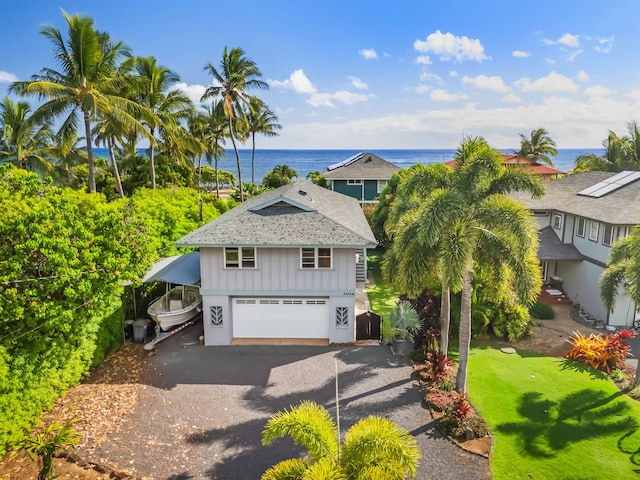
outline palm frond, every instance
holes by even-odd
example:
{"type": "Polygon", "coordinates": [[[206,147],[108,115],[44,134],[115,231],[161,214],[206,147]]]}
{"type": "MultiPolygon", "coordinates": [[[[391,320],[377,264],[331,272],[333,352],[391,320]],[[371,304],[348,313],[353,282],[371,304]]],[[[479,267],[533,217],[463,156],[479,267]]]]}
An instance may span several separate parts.
{"type": "Polygon", "coordinates": [[[278,463],[263,473],[260,480],[305,480],[305,473],[309,464],[304,459],[287,459],[278,463]]]}

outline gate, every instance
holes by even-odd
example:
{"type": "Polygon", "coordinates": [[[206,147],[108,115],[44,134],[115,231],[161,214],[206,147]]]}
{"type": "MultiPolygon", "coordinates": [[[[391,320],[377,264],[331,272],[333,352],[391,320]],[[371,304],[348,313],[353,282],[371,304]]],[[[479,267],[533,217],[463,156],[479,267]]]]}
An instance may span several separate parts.
{"type": "Polygon", "coordinates": [[[381,316],[368,311],[357,316],[356,317],[356,340],[381,340],[381,316]]]}

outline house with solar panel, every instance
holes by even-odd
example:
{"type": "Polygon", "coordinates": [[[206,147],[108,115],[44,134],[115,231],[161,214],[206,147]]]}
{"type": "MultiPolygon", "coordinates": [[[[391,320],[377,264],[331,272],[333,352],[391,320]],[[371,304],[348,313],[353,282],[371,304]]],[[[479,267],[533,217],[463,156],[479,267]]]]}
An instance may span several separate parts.
{"type": "Polygon", "coordinates": [[[600,276],[607,266],[611,246],[616,240],[629,234],[632,227],[640,223],[640,171],[625,171],[618,173],[588,171],[570,175],[548,183],[545,197],[534,199],[524,192],[516,192],[511,195],[531,209],[539,225],[539,245],[538,256],[543,269],[543,281],[552,287],[562,290],[574,304],[579,304],[591,316],[613,326],[620,327],[631,327],[639,309],[622,291],[615,303],[615,312],[609,313],[600,297],[600,276]]]}
{"type": "Polygon", "coordinates": [[[323,175],[329,182],[331,190],[350,196],[358,200],[361,205],[375,203],[384,188],[394,173],[398,172],[400,168],[376,155],[368,152],[361,152],[343,161],[332,165],[326,169],[323,175]]]}

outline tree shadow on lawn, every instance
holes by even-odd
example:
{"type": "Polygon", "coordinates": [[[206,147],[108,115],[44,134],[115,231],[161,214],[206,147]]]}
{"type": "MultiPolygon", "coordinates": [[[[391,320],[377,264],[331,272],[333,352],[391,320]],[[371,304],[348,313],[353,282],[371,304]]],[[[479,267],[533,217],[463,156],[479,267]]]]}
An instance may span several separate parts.
{"type": "Polygon", "coordinates": [[[559,401],[545,399],[540,392],[528,392],[523,395],[518,411],[523,421],[504,423],[497,426],[497,431],[515,436],[527,453],[535,457],[552,457],[569,445],[588,439],[607,436],[615,432],[628,432],[638,427],[638,421],[630,415],[630,406],[623,401],[616,401],[616,398],[624,395],[621,391],[607,396],[606,392],[584,389],[568,395],[559,401]]]}
{"type": "Polygon", "coordinates": [[[586,373],[590,376],[595,379],[606,379],[609,377],[606,373],[596,369],[582,362],[565,358],[559,360],[562,370],[571,370],[582,373],[586,373]]]}

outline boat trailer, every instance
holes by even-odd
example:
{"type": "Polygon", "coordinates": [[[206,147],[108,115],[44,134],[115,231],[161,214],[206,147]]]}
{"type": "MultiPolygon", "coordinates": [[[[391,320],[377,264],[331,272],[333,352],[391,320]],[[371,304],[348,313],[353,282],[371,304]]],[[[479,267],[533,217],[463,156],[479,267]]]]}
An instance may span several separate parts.
{"type": "Polygon", "coordinates": [[[157,344],[191,325],[193,325],[200,319],[200,315],[196,315],[191,319],[183,323],[168,331],[162,331],[159,324],[156,323],[155,328],[155,336],[153,340],[149,342],[144,345],[144,349],[150,351],[154,349],[157,344]]]}

